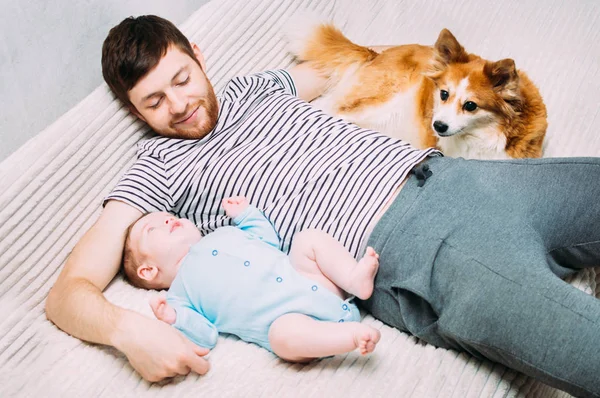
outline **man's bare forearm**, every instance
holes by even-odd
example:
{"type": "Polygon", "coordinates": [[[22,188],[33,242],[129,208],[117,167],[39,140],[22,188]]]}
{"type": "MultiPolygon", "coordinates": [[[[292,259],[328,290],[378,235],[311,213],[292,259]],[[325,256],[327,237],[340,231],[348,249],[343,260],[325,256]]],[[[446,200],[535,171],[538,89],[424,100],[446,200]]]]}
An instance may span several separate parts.
{"type": "Polygon", "coordinates": [[[312,67],[309,63],[303,63],[294,66],[288,70],[294,81],[297,91],[298,97],[308,102],[309,102],[323,94],[328,79],[320,74],[320,72],[312,67]]]}
{"type": "Polygon", "coordinates": [[[61,329],[75,337],[91,342],[115,346],[113,339],[120,323],[121,318],[126,315],[126,311],[107,301],[101,291],[88,280],[81,278],[66,278],[52,288],[46,303],[46,309],[47,317],[61,329]]]}
{"type": "Polygon", "coordinates": [[[99,219],[84,235],[74,248],[49,295],[46,304],[46,316],[61,329],[77,338],[87,341],[115,346],[115,338],[123,329],[124,321],[137,317],[135,313],[118,307],[107,301],[101,292],[118,272],[126,233],[128,226],[140,216],[141,212],[121,202],[108,201],[99,219]]]}

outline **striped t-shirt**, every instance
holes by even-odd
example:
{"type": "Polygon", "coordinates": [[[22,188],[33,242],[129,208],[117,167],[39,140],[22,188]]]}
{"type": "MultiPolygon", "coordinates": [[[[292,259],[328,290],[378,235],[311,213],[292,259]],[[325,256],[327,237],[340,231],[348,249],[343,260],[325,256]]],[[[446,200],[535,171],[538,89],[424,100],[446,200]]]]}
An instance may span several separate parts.
{"type": "Polygon", "coordinates": [[[269,218],[280,235],[282,251],[288,252],[295,233],[310,227],[324,230],[340,241],[356,257],[370,222],[392,195],[412,167],[430,154],[438,152],[431,149],[423,151],[374,131],[362,128],[326,114],[297,97],[293,80],[286,70],[275,70],[232,79],[217,96],[220,107],[218,121],[213,131],[202,139],[190,140],[157,137],[141,142],[138,147],[138,159],[106,199],[120,200],[144,212],[165,211],[193,221],[204,235],[231,222],[220,205],[224,197],[243,195],[269,218]]]}

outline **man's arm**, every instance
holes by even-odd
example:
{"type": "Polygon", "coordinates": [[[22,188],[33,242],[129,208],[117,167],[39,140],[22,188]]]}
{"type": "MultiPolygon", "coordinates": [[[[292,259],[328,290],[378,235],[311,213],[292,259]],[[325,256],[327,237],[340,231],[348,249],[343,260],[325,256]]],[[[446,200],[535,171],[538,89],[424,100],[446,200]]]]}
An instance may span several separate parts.
{"type": "Polygon", "coordinates": [[[317,70],[311,67],[309,63],[302,63],[291,67],[288,71],[292,77],[296,88],[297,96],[305,101],[309,102],[323,94],[327,83],[328,79],[320,74],[317,70]]]}
{"type": "Polygon", "coordinates": [[[113,346],[125,353],[134,368],[145,378],[150,381],[155,381],[178,374],[186,374],[191,370],[203,375],[208,369],[208,363],[201,357],[209,351],[199,347],[190,342],[179,332],[162,322],[116,306],[107,301],[101,292],[119,271],[126,231],[129,225],[141,216],[141,212],[129,205],[116,201],[109,201],[106,205],[97,221],[75,246],[48,297],[46,304],[46,316],[60,328],[75,337],[88,341],[113,346]]]}
{"type": "MultiPolygon", "coordinates": [[[[327,84],[328,78],[320,74],[319,71],[311,67],[309,62],[303,62],[305,63],[296,64],[288,70],[294,81],[298,97],[308,102],[309,102],[323,94],[327,84]]],[[[379,53],[395,46],[391,45],[378,45],[376,46],[370,46],[369,48],[379,53]]]]}
{"type": "Polygon", "coordinates": [[[109,201],[97,221],[75,246],[68,259],[55,284],[50,291],[46,304],[46,312],[49,319],[62,329],[78,338],[97,343],[112,345],[111,340],[119,320],[125,311],[108,303],[101,292],[118,272],[121,259],[126,230],[129,225],[141,216],[141,211],[121,202],[109,201]]]}

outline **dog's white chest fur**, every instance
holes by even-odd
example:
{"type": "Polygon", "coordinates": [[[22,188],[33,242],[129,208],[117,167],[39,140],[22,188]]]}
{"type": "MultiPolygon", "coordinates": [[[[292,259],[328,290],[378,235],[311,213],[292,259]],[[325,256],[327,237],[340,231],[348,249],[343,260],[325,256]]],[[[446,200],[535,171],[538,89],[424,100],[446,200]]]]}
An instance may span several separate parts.
{"type": "Polygon", "coordinates": [[[511,159],[506,152],[506,138],[503,134],[499,134],[498,127],[493,125],[486,128],[478,129],[477,135],[469,134],[462,134],[454,136],[441,138],[438,141],[438,146],[444,155],[451,157],[461,157],[469,159],[511,159]]]}

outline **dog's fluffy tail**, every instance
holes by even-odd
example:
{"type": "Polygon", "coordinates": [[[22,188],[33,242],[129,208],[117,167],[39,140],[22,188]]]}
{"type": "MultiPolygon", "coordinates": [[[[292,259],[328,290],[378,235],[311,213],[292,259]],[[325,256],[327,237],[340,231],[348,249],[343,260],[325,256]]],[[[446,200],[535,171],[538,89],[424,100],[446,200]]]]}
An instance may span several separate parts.
{"type": "Polygon", "coordinates": [[[340,75],[349,67],[356,64],[360,64],[372,60],[378,53],[366,47],[355,44],[342,34],[340,30],[328,22],[312,14],[300,14],[292,18],[288,23],[285,34],[289,44],[288,49],[300,62],[308,62],[326,76],[340,75]]]}

